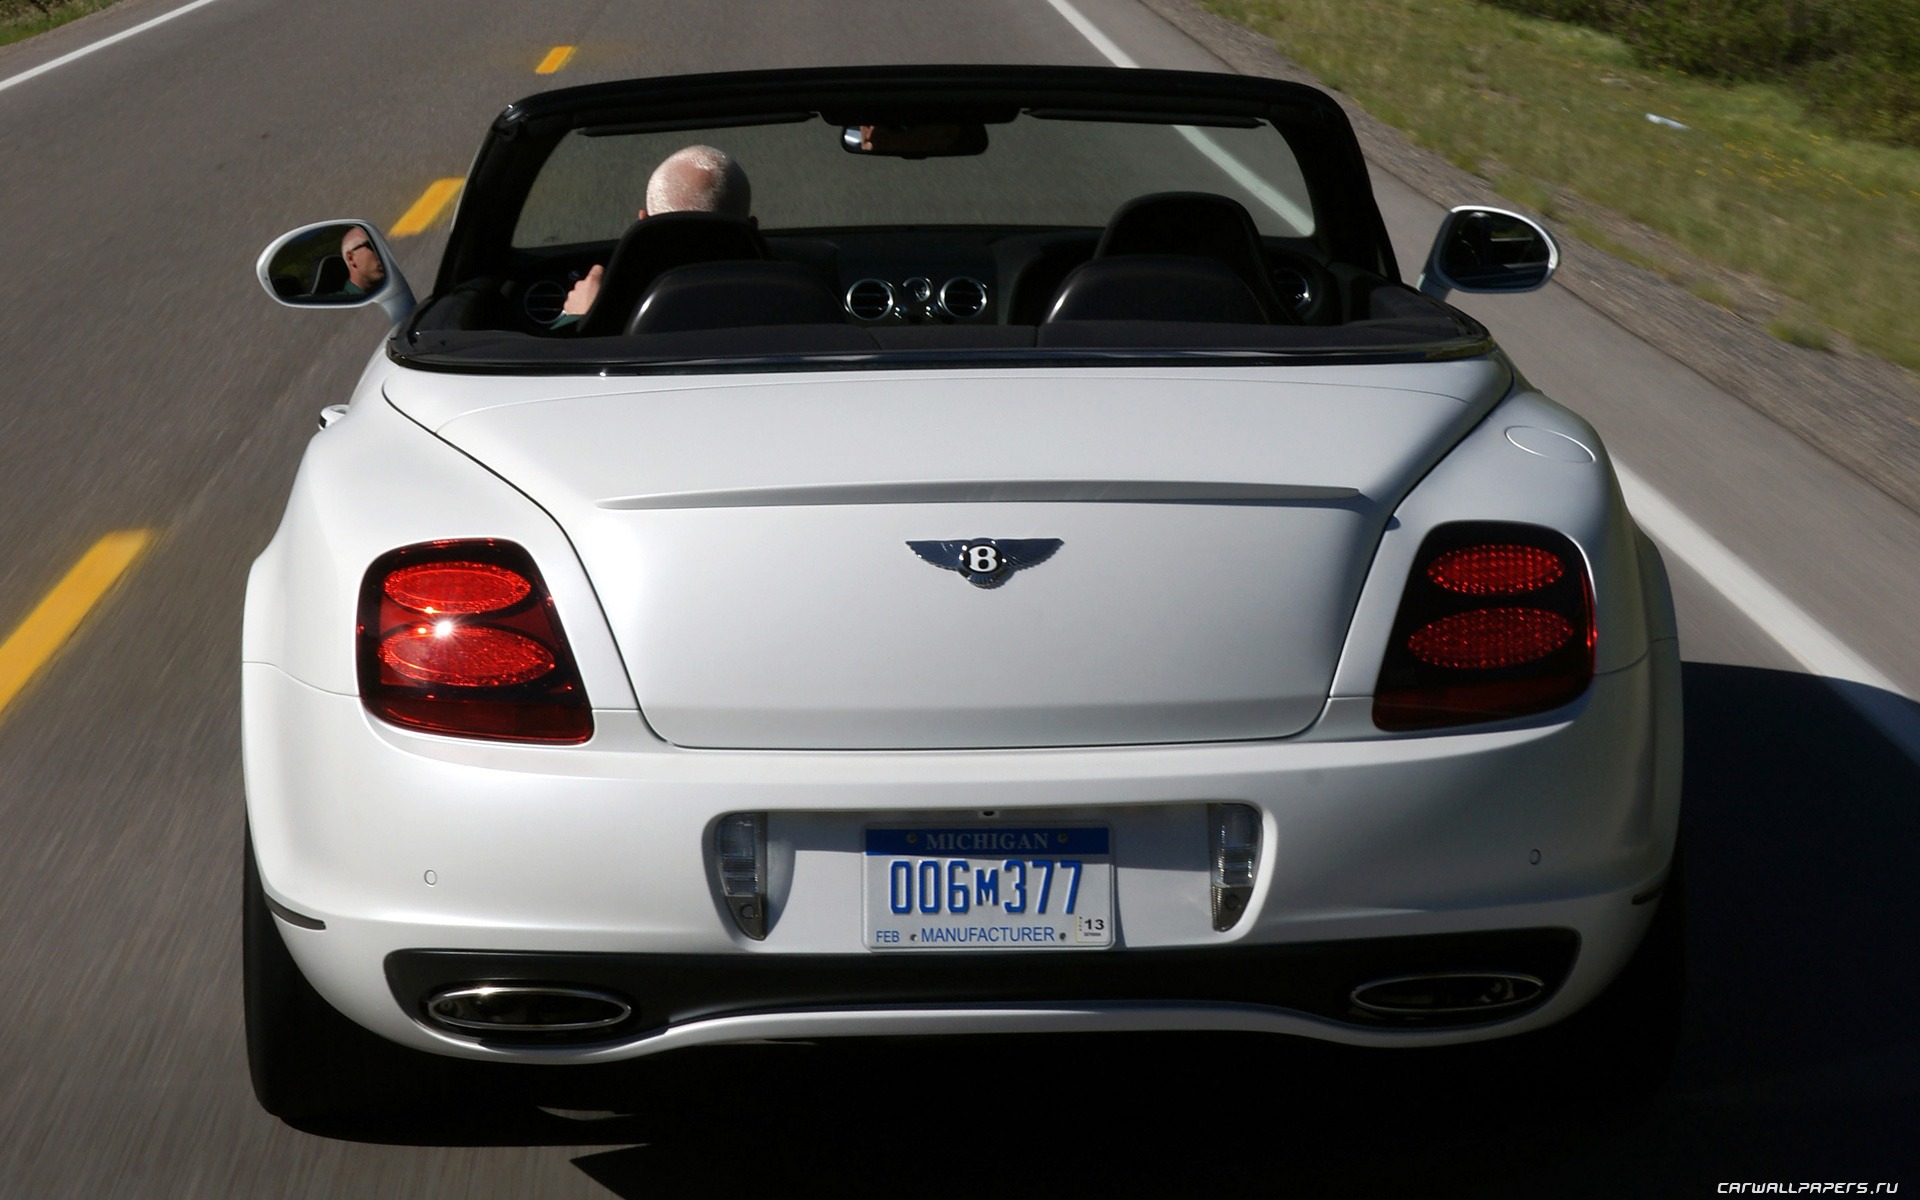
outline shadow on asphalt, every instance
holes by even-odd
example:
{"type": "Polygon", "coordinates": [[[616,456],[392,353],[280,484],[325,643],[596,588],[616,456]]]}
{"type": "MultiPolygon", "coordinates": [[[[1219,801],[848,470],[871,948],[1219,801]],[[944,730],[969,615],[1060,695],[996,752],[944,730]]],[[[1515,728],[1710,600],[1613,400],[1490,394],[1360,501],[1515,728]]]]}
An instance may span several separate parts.
{"type": "Polygon", "coordinates": [[[1687,664],[1688,1017],[1674,1077],[1655,1101],[1635,1111],[1599,1111],[1582,1102],[1579,1081],[1546,1079],[1515,1054],[1363,1052],[1271,1039],[1218,1036],[993,1039],[773,1048],[665,1069],[647,1086],[641,1114],[586,1121],[549,1116],[458,1133],[393,1126],[312,1131],[366,1141],[619,1147],[574,1158],[579,1169],[617,1197],[820,1192],[850,1197],[1002,1194],[1622,1197],[1711,1196],[1720,1182],[1889,1182],[1920,1189],[1920,1157],[1909,1145],[1920,1126],[1920,1043],[1911,1008],[1920,991],[1920,769],[1818,678],[1750,668],[1687,664]]]}

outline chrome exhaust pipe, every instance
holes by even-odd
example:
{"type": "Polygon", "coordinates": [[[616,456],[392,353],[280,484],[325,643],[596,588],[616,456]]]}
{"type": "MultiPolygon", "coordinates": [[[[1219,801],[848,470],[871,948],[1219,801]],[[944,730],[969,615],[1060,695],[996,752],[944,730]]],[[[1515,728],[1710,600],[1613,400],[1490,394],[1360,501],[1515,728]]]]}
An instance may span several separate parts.
{"type": "Polygon", "coordinates": [[[1491,1018],[1533,1005],[1543,997],[1546,985],[1537,977],[1509,972],[1455,972],[1400,976],[1359,985],[1350,994],[1351,1003],[1364,1011],[1381,1016],[1399,1017],[1483,1015],[1491,1018]]]}
{"type": "Polygon", "coordinates": [[[626,1021],[633,1013],[632,1005],[618,995],[592,989],[543,985],[471,983],[444,989],[428,998],[425,1014],[434,1025],[463,1034],[522,1035],[548,1033],[577,1033],[610,1029],[626,1021]]]}

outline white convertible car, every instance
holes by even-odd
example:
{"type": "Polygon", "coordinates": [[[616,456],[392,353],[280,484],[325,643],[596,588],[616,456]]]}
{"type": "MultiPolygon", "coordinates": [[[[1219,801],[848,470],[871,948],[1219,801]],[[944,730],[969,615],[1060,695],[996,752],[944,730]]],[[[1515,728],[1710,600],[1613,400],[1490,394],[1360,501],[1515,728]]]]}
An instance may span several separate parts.
{"type": "Polygon", "coordinates": [[[1595,430],[1533,389],[1448,291],[1527,291],[1547,281],[1557,253],[1537,225],[1497,209],[1456,209],[1413,287],[1402,282],[1349,122],[1324,93],[1251,77],[1094,69],[931,67],[738,73],[596,85],[531,96],[495,119],[476,158],[431,295],[417,304],[374,223],[338,220],[294,230],[261,255],[260,282],[289,306],[383,305],[395,322],[348,403],[323,413],[278,532],[252,569],[245,614],[246,1009],[253,1078],[264,1107],[289,1118],[365,1107],[456,1059],[527,1065],[557,1095],[584,1068],[703,1044],[878,1035],[1171,1030],[1260,1032],[1363,1046],[1423,1046],[1521,1036],[1578,1060],[1583,1087],[1645,1086],[1671,1054],[1679,1007],[1681,703],[1675,624],[1660,556],[1631,520],[1595,430]],[[635,219],[655,165],[690,144],[725,151],[727,195],[635,219]],[[560,311],[582,277],[600,285],[584,316],[560,311]]]}

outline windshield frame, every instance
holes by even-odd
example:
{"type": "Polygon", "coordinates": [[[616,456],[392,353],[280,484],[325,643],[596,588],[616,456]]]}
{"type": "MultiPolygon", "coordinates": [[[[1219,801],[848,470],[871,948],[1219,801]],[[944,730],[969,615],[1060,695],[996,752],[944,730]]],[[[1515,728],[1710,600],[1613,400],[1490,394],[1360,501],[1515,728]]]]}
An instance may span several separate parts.
{"type": "Polygon", "coordinates": [[[1008,353],[881,350],[877,353],[752,351],[658,357],[607,339],[538,339],[512,346],[518,335],[443,335],[421,328],[419,317],[466,285],[511,274],[527,251],[512,244],[526,201],[554,149],[575,130],[717,129],[725,126],[805,120],[831,123],[981,121],[991,128],[1029,114],[1040,117],[1192,126],[1265,124],[1285,140],[1304,182],[1315,229],[1302,239],[1320,258],[1398,283],[1399,272],[1352,124],[1330,95],[1305,85],[1237,75],[1093,67],[897,66],[741,72],[644,79],[589,85],[536,94],[508,106],[491,124],[474,161],[453,221],[432,294],[392,335],[387,349],[396,362],[438,371],[526,374],[608,374],[841,367],[935,366],[965,363],[1099,365],[1176,360],[1227,365],[1310,361],[1399,362],[1472,357],[1493,350],[1485,329],[1452,309],[1453,332],[1401,330],[1404,336],[1316,337],[1263,350],[1173,342],[1124,347],[1034,348],[1008,353]]]}
{"type": "Polygon", "coordinates": [[[521,211],[548,157],[571,130],[592,128],[708,128],[783,119],[823,119],[836,125],[884,114],[897,121],[973,118],[1002,124],[1028,109],[1107,115],[1113,119],[1176,124],[1251,118],[1268,122],[1288,142],[1306,182],[1316,227],[1311,240],[1332,258],[1397,280],[1399,273],[1351,124],[1331,96],[1304,85],[1233,75],[1112,68],[942,66],[938,67],[838,68],[724,73],[596,84],[538,94],[509,105],[492,124],[470,171],[435,283],[435,294],[447,292],[463,280],[498,272],[509,255],[521,211]]]}

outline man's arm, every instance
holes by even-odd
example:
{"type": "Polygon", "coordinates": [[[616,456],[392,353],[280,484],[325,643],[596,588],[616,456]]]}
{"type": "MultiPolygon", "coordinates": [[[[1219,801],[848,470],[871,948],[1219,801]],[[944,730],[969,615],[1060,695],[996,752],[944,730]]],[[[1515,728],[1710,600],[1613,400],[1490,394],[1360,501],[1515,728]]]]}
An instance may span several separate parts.
{"type": "Polygon", "coordinates": [[[561,316],[548,327],[554,330],[568,329],[578,324],[590,310],[598,297],[604,273],[603,266],[596,264],[590,268],[586,275],[574,283],[563,305],[561,316]]]}

